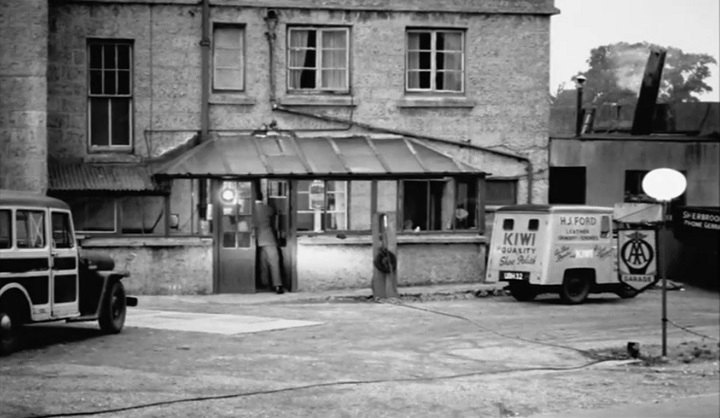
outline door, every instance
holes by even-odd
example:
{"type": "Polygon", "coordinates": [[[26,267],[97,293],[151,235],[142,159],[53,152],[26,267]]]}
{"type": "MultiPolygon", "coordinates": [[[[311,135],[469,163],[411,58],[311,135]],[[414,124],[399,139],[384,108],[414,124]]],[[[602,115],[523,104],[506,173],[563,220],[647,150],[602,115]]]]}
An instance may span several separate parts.
{"type": "Polygon", "coordinates": [[[213,218],[216,253],[216,293],[252,293],[256,291],[255,276],[256,249],[252,215],[253,215],[254,189],[251,181],[215,181],[213,185],[213,218]]]}
{"type": "Polygon", "coordinates": [[[54,317],[65,317],[79,314],[79,296],[78,251],[73,233],[72,222],[70,213],[66,211],[51,210],[51,230],[52,234],[50,243],[51,261],[52,313],[54,317]]]}
{"type": "Polygon", "coordinates": [[[296,239],[294,230],[291,226],[290,195],[290,182],[286,180],[267,180],[266,194],[268,197],[268,202],[275,212],[275,223],[274,227],[278,243],[283,284],[286,289],[293,291],[296,289],[293,273],[294,269],[294,257],[296,245],[296,239]]]}

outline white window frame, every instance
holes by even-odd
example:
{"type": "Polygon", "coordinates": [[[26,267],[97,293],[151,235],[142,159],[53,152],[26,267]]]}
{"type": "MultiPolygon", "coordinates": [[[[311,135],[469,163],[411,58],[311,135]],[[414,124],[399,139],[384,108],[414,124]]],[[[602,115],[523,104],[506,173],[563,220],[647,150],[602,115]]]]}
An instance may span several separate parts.
{"type": "Polygon", "coordinates": [[[220,23],[213,24],[213,53],[212,57],[213,71],[213,85],[212,87],[214,91],[220,91],[239,92],[245,90],[246,62],[245,56],[246,44],[246,36],[245,25],[240,24],[220,23]],[[217,32],[225,29],[240,30],[240,37],[238,45],[234,48],[228,47],[219,47],[215,41],[217,32]],[[217,70],[222,69],[234,69],[240,71],[241,75],[239,78],[239,85],[233,85],[227,86],[221,85],[218,81],[217,70]],[[240,60],[240,64],[237,68],[232,66],[228,67],[219,66],[217,60],[219,50],[230,54],[233,51],[238,51],[240,60]]]}
{"type": "Polygon", "coordinates": [[[407,92],[421,92],[426,93],[430,92],[463,94],[465,91],[465,57],[466,43],[465,30],[459,29],[435,29],[425,28],[423,29],[417,28],[415,29],[407,29],[405,39],[405,87],[407,92]],[[461,58],[460,81],[460,90],[441,90],[436,88],[436,77],[438,72],[437,65],[437,55],[439,51],[436,49],[437,37],[437,33],[449,33],[460,34],[461,38],[461,48],[460,52],[461,58]],[[411,52],[418,52],[427,50],[411,50],[409,47],[409,39],[412,33],[431,33],[431,47],[430,88],[411,88],[409,73],[411,72],[409,58],[411,52]]]}
{"type": "Polygon", "coordinates": [[[350,27],[344,27],[332,26],[326,27],[304,26],[296,26],[294,27],[289,27],[287,33],[287,88],[289,92],[333,92],[348,93],[350,90],[350,27]],[[331,68],[322,68],[322,37],[325,32],[337,32],[340,31],[345,32],[345,79],[343,88],[322,88],[322,70],[331,68]],[[302,70],[308,67],[294,67],[290,64],[292,51],[301,49],[314,49],[316,53],[315,56],[315,88],[308,88],[294,87],[291,85],[292,75],[292,70],[302,70]],[[296,31],[316,31],[316,44],[315,48],[291,48],[291,41],[292,33],[296,31]]]}
{"type": "Polygon", "coordinates": [[[308,196],[308,204],[311,204],[310,196],[313,181],[321,181],[323,184],[323,208],[316,210],[310,207],[297,209],[297,214],[313,215],[313,227],[312,231],[301,231],[302,233],[317,232],[324,232],[349,231],[349,198],[351,181],[347,180],[315,179],[311,179],[307,188],[302,189],[298,189],[298,195],[304,195],[308,196]],[[334,215],[342,217],[342,223],[344,228],[331,229],[323,228],[323,217],[327,215],[334,215]],[[337,209],[337,207],[333,210],[328,209],[329,195],[334,195],[336,201],[343,210],[337,209]],[[337,190],[329,191],[328,182],[343,183],[342,190],[337,190]]]}
{"type": "Polygon", "coordinates": [[[87,112],[88,118],[87,120],[88,144],[90,151],[128,151],[132,150],[134,143],[134,135],[133,131],[134,119],[133,80],[134,56],[134,46],[132,41],[126,40],[111,39],[107,40],[99,39],[90,39],[87,43],[87,66],[88,70],[87,77],[87,112]],[[113,145],[113,135],[112,100],[108,100],[107,126],[108,132],[108,145],[97,145],[93,144],[92,132],[92,105],[93,99],[116,99],[123,98],[128,99],[128,144],[113,145]],[[116,66],[114,69],[116,78],[116,88],[118,85],[117,76],[120,71],[128,71],[128,94],[121,94],[93,93],[91,83],[91,72],[101,70],[103,90],[105,73],[109,69],[104,67],[105,63],[104,56],[107,45],[114,45],[117,53],[117,46],[127,46],[129,50],[129,54],[128,61],[129,65],[127,70],[121,69],[117,66],[117,57],[115,58],[116,66]],[[102,46],[102,51],[101,66],[97,68],[91,66],[91,46],[102,46]]]}

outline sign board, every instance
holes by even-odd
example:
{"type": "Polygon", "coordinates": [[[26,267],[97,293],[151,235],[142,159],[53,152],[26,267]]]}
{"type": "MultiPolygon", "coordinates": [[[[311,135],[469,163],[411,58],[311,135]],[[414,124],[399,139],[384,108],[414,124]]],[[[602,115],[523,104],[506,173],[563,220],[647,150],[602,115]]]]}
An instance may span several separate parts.
{"type": "Polygon", "coordinates": [[[616,203],[614,206],[614,213],[613,217],[617,222],[626,223],[648,223],[659,222],[663,220],[662,205],[655,203],[616,203]]]}
{"type": "Polygon", "coordinates": [[[681,207],[674,210],[673,217],[674,231],[676,236],[682,240],[693,242],[693,244],[698,244],[707,241],[717,242],[720,237],[720,208],[712,207],[681,207]]]}
{"type": "Polygon", "coordinates": [[[618,230],[618,268],[619,280],[639,291],[641,291],[655,284],[659,279],[657,268],[657,248],[656,231],[647,229],[635,229],[631,230],[618,230]]]}
{"type": "Polygon", "coordinates": [[[322,180],[314,180],[309,187],[309,209],[314,210],[320,210],[324,209],[325,185],[322,180]]]}

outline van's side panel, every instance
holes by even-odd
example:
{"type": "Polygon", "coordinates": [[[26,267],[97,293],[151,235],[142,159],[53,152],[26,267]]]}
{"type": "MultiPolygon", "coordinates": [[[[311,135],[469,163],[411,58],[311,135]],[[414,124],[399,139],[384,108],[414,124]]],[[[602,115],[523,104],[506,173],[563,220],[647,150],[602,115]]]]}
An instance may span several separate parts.
{"type": "Polygon", "coordinates": [[[547,284],[561,284],[566,270],[573,269],[594,269],[596,283],[606,283],[617,282],[617,277],[614,273],[615,255],[610,213],[589,213],[577,212],[575,213],[555,213],[552,217],[553,231],[551,239],[553,243],[551,250],[551,266],[547,284]]]}

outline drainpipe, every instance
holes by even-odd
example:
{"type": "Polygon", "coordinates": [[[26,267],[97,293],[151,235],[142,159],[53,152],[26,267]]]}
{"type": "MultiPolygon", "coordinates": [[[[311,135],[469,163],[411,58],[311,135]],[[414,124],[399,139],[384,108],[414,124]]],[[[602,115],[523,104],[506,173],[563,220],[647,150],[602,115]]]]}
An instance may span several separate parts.
{"type": "Polygon", "coordinates": [[[381,127],[348,119],[340,118],[288,108],[284,106],[273,103],[272,108],[273,110],[296,115],[309,117],[329,122],[346,124],[356,126],[367,130],[404,136],[440,143],[472,149],[516,160],[525,163],[528,188],[527,199],[528,204],[532,203],[533,177],[533,165],[529,158],[515,154],[496,150],[468,143],[462,143],[438,137],[417,134],[412,132],[401,130],[381,127]]]}
{"type": "MultiPolygon", "coordinates": [[[[201,121],[200,143],[208,140],[209,120],[209,100],[210,80],[209,69],[210,47],[210,19],[209,0],[202,0],[202,7],[201,38],[200,42],[201,50],[201,121]]],[[[207,199],[207,184],[204,179],[200,181],[198,189],[199,194],[198,205],[199,215],[200,219],[206,219],[207,199]]]]}
{"type": "Polygon", "coordinates": [[[269,98],[271,106],[274,108],[276,103],[275,86],[274,61],[274,45],[276,38],[276,32],[275,32],[278,22],[278,14],[276,10],[271,9],[268,10],[264,19],[267,29],[265,33],[268,42],[269,52],[269,98]]]}

